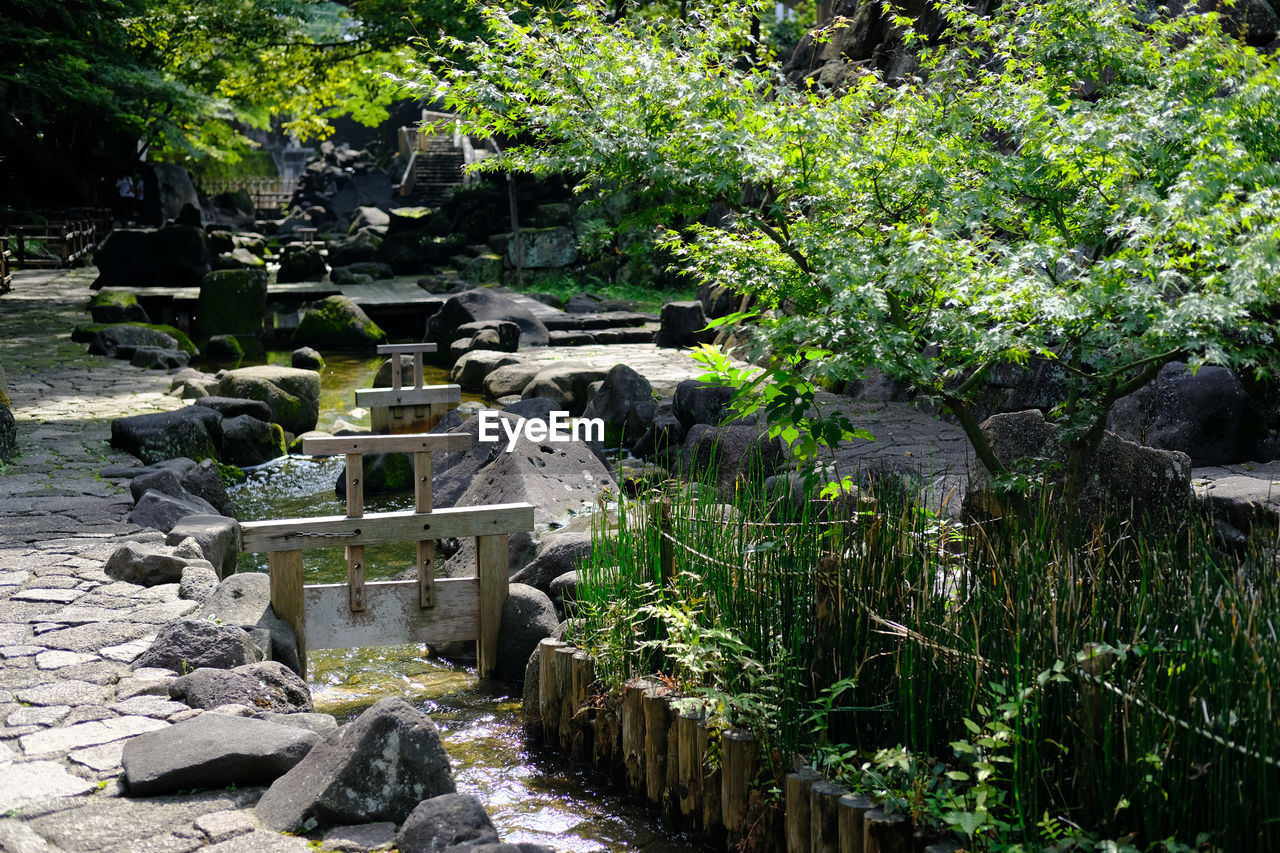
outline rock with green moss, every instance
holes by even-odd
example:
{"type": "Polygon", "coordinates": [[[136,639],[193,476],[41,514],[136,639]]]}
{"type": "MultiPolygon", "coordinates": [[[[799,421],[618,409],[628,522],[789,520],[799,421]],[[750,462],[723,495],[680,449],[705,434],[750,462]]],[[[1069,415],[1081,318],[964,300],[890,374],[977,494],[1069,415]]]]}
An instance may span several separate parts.
{"type": "Polygon", "coordinates": [[[211,408],[196,406],[188,406],[170,412],[152,413],[117,419],[111,422],[111,446],[132,454],[148,465],[183,457],[194,460],[218,458],[217,447],[221,440],[221,414],[211,408]]]}
{"type": "Polygon", "coordinates": [[[222,420],[221,458],[224,462],[243,467],[259,465],[286,454],[286,450],[283,430],[279,424],[265,422],[246,414],[222,420]]]}
{"type": "Polygon", "coordinates": [[[271,408],[272,422],[279,424],[287,432],[298,434],[314,429],[318,418],[320,393],[320,375],[315,371],[272,365],[262,365],[229,370],[221,376],[217,392],[218,396],[258,400],[267,404],[271,408]]]}
{"type": "Polygon", "coordinates": [[[386,341],[386,333],[371,320],[364,311],[348,298],[343,296],[330,296],[312,305],[305,313],[293,335],[293,345],[298,346],[310,346],[324,351],[330,349],[369,350],[386,341]]]}
{"type": "Polygon", "coordinates": [[[210,338],[216,335],[232,335],[250,337],[258,335],[261,331],[267,296],[267,275],[264,268],[219,270],[211,273],[202,280],[194,330],[199,338],[210,338]]]}
{"type": "Polygon", "coordinates": [[[199,350],[187,335],[179,329],[171,325],[144,323],[115,324],[89,323],[75,326],[71,334],[71,340],[75,342],[92,344],[96,337],[106,328],[123,325],[136,326],[165,334],[174,340],[178,348],[188,353],[192,357],[199,355],[199,350]]]}
{"type": "Polygon", "coordinates": [[[7,376],[4,367],[0,364],[0,405],[7,407],[11,407],[11,402],[7,392],[7,376]]]}
{"type": "Polygon", "coordinates": [[[124,291],[104,290],[96,293],[89,302],[89,310],[95,323],[103,324],[124,323],[149,323],[150,319],[145,310],[138,302],[136,295],[124,291]]]}
{"type": "Polygon", "coordinates": [[[206,344],[205,351],[206,357],[216,362],[238,362],[244,357],[244,348],[237,337],[229,334],[212,336],[206,344]]]}
{"type": "Polygon", "coordinates": [[[19,455],[18,439],[18,432],[16,420],[7,404],[0,406],[0,462],[11,461],[19,455]]]}
{"type": "MultiPolygon", "coordinates": [[[[364,496],[400,494],[413,491],[414,485],[413,461],[411,455],[406,453],[366,454],[363,460],[363,492],[364,496]]],[[[346,477],[345,465],[338,477],[335,490],[338,497],[345,497],[346,477]]]]}

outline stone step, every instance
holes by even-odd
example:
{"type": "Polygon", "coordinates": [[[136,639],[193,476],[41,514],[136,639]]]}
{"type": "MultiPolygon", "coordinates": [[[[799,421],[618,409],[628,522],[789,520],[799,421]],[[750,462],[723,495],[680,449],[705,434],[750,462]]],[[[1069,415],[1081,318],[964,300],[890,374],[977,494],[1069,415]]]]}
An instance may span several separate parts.
{"type": "Polygon", "coordinates": [[[637,327],[652,323],[656,323],[659,319],[656,315],[639,312],[617,311],[578,314],[562,313],[557,316],[540,318],[550,331],[587,331],[613,329],[623,327],[637,327]]]}
{"type": "Polygon", "coordinates": [[[651,343],[659,327],[658,323],[647,323],[639,326],[610,327],[588,331],[582,330],[555,330],[549,332],[549,346],[576,346],[651,343]]]}

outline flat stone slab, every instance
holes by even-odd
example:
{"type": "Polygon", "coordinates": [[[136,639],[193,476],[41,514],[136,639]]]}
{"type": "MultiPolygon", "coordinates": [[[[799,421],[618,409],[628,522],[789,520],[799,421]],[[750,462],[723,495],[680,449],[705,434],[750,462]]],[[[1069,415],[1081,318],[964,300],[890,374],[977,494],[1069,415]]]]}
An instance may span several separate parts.
{"type": "Polygon", "coordinates": [[[389,850],[394,844],[397,831],[396,824],[389,822],[374,823],[336,827],[323,834],[321,849],[337,851],[341,853],[365,853],[369,851],[389,850]]]}
{"type": "Polygon", "coordinates": [[[36,655],[36,666],[42,670],[55,670],[97,660],[99,656],[92,654],[53,650],[48,650],[36,655]]]}
{"type": "Polygon", "coordinates": [[[110,698],[113,692],[111,687],[80,680],[66,680],[15,691],[15,696],[19,702],[42,706],[65,705],[101,704],[110,698]]]}
{"type": "Polygon", "coordinates": [[[19,591],[10,596],[11,600],[36,602],[69,603],[81,597],[85,591],[74,589],[44,588],[33,588],[19,591]]]}
{"type": "Polygon", "coordinates": [[[256,820],[251,812],[239,810],[228,810],[201,815],[195,822],[196,828],[203,832],[211,844],[216,844],[238,836],[253,832],[259,828],[256,820]]]}
{"type": "Polygon", "coordinates": [[[0,768],[0,813],[22,808],[32,804],[56,798],[80,795],[94,790],[95,786],[86,780],[70,774],[62,764],[52,761],[13,762],[0,768]]]}
{"type": "Polygon", "coordinates": [[[71,751],[67,756],[71,761],[80,764],[98,772],[106,772],[119,770],[122,762],[121,756],[124,745],[123,739],[109,743],[71,751]]]}
{"type": "Polygon", "coordinates": [[[313,849],[305,838],[290,836],[259,830],[203,849],[204,853],[310,853],[313,849]]]}
{"type": "Polygon", "coordinates": [[[86,722],[66,727],[46,730],[22,736],[19,742],[28,758],[68,752],[81,747],[100,745],[165,727],[167,723],[141,716],[129,716],[112,719],[86,722]]]}

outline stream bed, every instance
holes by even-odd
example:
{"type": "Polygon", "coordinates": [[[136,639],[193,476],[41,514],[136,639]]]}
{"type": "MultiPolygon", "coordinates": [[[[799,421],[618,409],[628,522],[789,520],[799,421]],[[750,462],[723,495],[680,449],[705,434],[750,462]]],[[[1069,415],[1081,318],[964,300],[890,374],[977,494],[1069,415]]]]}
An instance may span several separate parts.
{"type": "MultiPolygon", "coordinates": [[[[681,853],[706,849],[667,827],[641,803],[608,786],[603,776],[570,773],[563,757],[537,755],[526,751],[520,731],[521,697],[516,689],[500,682],[479,680],[473,669],[428,656],[421,646],[312,651],[308,655],[308,677],[317,710],[333,714],[344,723],[384,696],[399,695],[433,717],[451,757],[459,791],[476,795],[486,806],[503,842],[540,842],[560,851],[645,851],[649,853],[681,853]]],[[[338,499],[334,488],[342,468],[342,458],[287,457],[252,470],[245,481],[229,490],[242,521],[345,513],[345,503],[338,499]]],[[[322,396],[319,429],[328,429],[336,418],[367,428],[368,414],[354,409],[353,388],[368,386],[380,360],[333,356],[322,373],[322,396]]],[[[387,579],[414,565],[413,545],[407,543],[366,549],[369,580],[387,579]]],[[[307,550],[304,565],[306,583],[331,583],[345,580],[346,564],[341,548],[307,550]]],[[[366,513],[412,509],[412,495],[367,498],[366,513]]],[[[242,555],[238,571],[266,571],[265,555],[242,555]]],[[[427,382],[448,382],[443,376],[428,374],[427,382]]]]}

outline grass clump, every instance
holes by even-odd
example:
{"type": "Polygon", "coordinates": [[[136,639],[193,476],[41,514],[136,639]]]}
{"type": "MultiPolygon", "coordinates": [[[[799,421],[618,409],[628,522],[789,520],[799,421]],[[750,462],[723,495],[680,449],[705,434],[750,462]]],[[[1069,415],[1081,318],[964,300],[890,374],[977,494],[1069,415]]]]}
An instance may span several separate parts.
{"type": "Polygon", "coordinates": [[[705,487],[619,500],[616,526],[597,518],[595,555],[583,574],[572,640],[594,654],[601,679],[615,689],[632,676],[659,673],[717,726],[750,728],[763,743],[762,756],[796,756],[926,824],[963,835],[970,850],[1094,849],[1098,839],[1117,839],[1115,849],[1280,850],[1280,822],[1264,820],[1280,781],[1280,735],[1272,692],[1280,679],[1280,584],[1271,553],[1222,554],[1208,525],[1195,524],[1178,535],[1136,534],[1120,523],[1083,541],[1071,542],[1044,505],[1030,528],[950,525],[923,508],[914,494],[886,491],[817,501],[813,495],[772,496],[757,486],[739,489],[729,505],[705,487]]]}

